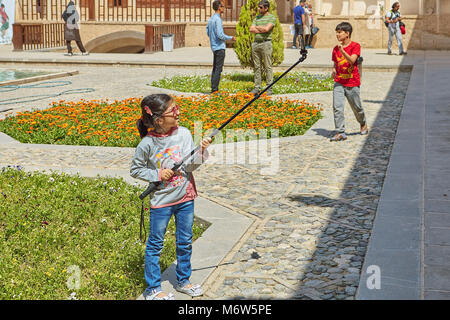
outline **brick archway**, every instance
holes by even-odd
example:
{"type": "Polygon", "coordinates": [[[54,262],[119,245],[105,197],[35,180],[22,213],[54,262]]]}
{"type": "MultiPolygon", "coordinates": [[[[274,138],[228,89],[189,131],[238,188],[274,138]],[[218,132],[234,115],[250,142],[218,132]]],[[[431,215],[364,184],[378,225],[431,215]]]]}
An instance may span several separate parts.
{"type": "Polygon", "coordinates": [[[108,34],[100,36],[89,41],[85,46],[88,51],[94,53],[138,53],[143,52],[145,45],[145,33],[136,31],[119,31],[108,34]]]}

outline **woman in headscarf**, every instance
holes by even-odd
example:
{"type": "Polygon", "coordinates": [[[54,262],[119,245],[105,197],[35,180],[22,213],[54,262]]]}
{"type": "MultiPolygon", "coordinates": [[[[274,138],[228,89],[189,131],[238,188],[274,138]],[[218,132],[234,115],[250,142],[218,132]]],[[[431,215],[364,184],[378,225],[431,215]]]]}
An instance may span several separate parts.
{"type": "Polygon", "coordinates": [[[307,3],[304,7],[305,15],[304,29],[305,41],[305,48],[309,48],[309,46],[307,45],[311,36],[311,16],[312,12],[310,10],[307,3]]]}
{"type": "Polygon", "coordinates": [[[62,15],[62,18],[65,22],[64,32],[64,36],[67,46],[68,51],[68,55],[72,56],[73,55],[72,51],[71,42],[73,40],[75,41],[79,49],[82,53],[82,55],[87,55],[89,54],[84,47],[81,40],[79,30],[79,26],[78,21],[79,23],[80,18],[73,1],[70,1],[62,15]]]}

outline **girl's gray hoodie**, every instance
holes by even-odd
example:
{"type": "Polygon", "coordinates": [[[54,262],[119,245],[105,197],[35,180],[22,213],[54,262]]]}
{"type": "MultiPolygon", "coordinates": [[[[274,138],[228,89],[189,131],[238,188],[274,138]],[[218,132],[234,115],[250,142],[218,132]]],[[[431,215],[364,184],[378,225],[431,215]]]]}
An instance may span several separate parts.
{"type": "Polygon", "coordinates": [[[162,182],[161,177],[161,170],[167,168],[172,168],[173,164],[189,154],[195,148],[190,131],[184,127],[171,128],[173,129],[168,133],[162,136],[151,132],[138,144],[131,166],[130,173],[132,177],[150,182],[161,182],[154,192],[150,195],[151,199],[151,208],[157,208],[169,206],[192,200],[197,197],[197,193],[193,176],[192,171],[196,170],[206,159],[208,155],[207,149],[201,156],[200,151],[195,153],[190,159],[185,162],[178,172],[170,180],[162,182]]]}

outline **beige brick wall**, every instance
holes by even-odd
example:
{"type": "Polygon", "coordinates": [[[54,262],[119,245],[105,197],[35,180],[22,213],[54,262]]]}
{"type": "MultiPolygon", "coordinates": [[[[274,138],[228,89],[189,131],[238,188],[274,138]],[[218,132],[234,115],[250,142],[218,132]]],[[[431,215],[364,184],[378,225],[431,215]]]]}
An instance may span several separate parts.
{"type": "MultiPolygon", "coordinates": [[[[381,19],[375,20],[366,16],[352,17],[346,19],[339,16],[332,16],[328,17],[318,17],[315,24],[321,29],[315,38],[313,44],[314,47],[321,48],[330,47],[336,44],[335,28],[337,24],[344,21],[351,22],[353,29],[352,40],[360,43],[365,48],[382,48],[387,47],[388,35],[388,30],[381,19]]],[[[423,20],[417,16],[404,16],[403,22],[405,23],[407,32],[403,37],[403,43],[405,48],[418,49],[422,49],[422,38],[419,30],[422,30],[423,20]]],[[[394,41],[394,48],[396,45],[396,41],[394,41]]]]}
{"type": "MultiPolygon", "coordinates": [[[[317,17],[316,24],[320,29],[319,33],[314,39],[313,46],[319,48],[330,48],[336,44],[335,28],[337,24],[343,21],[347,21],[351,23],[354,29],[352,39],[361,44],[363,48],[387,48],[388,34],[388,30],[381,19],[375,20],[367,16],[344,17],[340,16],[330,16],[328,17],[317,17]]],[[[428,16],[406,15],[403,21],[405,23],[407,32],[403,37],[403,43],[406,49],[444,49],[448,50],[450,47],[450,15],[441,15],[438,20],[436,16],[428,16]]],[[[206,23],[199,23],[195,24],[188,24],[186,31],[186,46],[190,47],[201,46],[209,46],[209,40],[206,34],[206,23]]],[[[289,25],[284,23],[283,27],[286,47],[292,44],[292,37],[289,31],[289,25]]],[[[231,23],[224,23],[225,32],[230,35],[235,35],[232,31],[235,25],[231,23]]],[[[398,48],[395,38],[393,44],[393,49],[398,48]]]]}

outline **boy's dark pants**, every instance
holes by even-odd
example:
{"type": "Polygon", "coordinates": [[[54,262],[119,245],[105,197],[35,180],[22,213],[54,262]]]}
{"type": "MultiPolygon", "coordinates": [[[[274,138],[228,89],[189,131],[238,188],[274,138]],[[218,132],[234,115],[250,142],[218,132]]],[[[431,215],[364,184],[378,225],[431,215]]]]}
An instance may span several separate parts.
{"type": "Polygon", "coordinates": [[[303,34],[303,24],[296,24],[294,25],[295,29],[294,28],[295,32],[293,38],[293,46],[296,46],[298,49],[297,42],[297,36],[300,40],[300,48],[304,48],[305,46],[303,34]]]}
{"type": "Polygon", "coordinates": [[[360,87],[346,87],[339,83],[335,81],[333,92],[333,108],[335,127],[337,133],[345,133],[345,121],[344,112],[345,100],[347,99],[356,118],[362,127],[366,122],[365,114],[361,104],[360,95],[360,87]]]}
{"type": "Polygon", "coordinates": [[[223,68],[225,56],[225,49],[221,49],[213,52],[213,66],[211,78],[211,92],[213,92],[218,91],[221,75],[223,68]]]}

